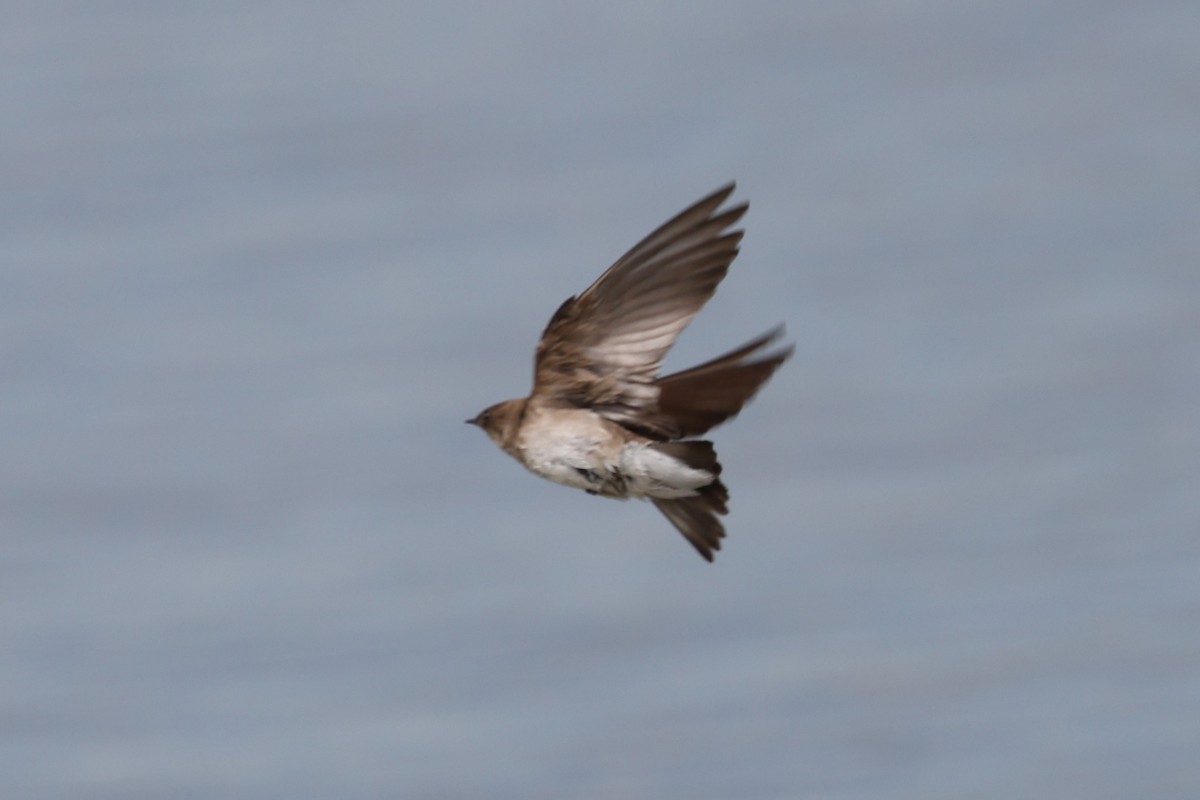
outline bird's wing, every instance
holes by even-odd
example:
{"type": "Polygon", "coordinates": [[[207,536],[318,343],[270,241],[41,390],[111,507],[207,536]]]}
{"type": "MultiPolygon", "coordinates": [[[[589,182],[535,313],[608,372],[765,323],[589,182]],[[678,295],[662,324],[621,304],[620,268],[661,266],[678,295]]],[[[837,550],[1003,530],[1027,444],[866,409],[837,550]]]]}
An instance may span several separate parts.
{"type": "Polygon", "coordinates": [[[616,422],[662,434],[653,418],[659,390],[655,383],[664,356],[684,328],[710,299],[736,256],[743,232],[727,230],[745,214],[747,203],[717,212],[735,188],[732,182],[670,219],[623,255],[583,293],[564,302],[550,320],[539,343],[535,359],[534,394],[581,407],[589,407],[616,422]]]}

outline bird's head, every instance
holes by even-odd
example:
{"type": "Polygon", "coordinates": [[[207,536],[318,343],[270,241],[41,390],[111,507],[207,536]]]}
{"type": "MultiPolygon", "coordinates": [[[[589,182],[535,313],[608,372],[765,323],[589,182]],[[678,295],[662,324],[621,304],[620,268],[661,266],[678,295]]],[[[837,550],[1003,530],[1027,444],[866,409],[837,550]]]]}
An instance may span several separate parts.
{"type": "Polygon", "coordinates": [[[519,425],[526,403],[525,399],[519,400],[510,400],[495,404],[485,409],[475,417],[465,421],[481,428],[497,446],[504,448],[511,438],[519,425]]]}

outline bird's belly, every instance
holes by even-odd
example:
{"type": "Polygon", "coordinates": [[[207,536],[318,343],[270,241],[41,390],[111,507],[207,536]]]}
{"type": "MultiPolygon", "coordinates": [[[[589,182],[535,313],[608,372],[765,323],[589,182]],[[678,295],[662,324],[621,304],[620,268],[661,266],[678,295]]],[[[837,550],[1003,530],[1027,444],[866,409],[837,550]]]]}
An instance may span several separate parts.
{"type": "Polygon", "coordinates": [[[603,443],[574,440],[546,443],[532,451],[526,451],[525,465],[539,476],[557,483],[610,497],[623,498],[650,498],[669,499],[694,496],[700,488],[712,482],[715,476],[707,471],[690,467],[677,459],[640,443],[624,444],[613,459],[603,458],[603,443]]]}
{"type": "Polygon", "coordinates": [[[677,458],[656,448],[653,443],[643,440],[632,440],[615,426],[591,412],[579,410],[556,410],[527,422],[518,445],[519,460],[532,472],[553,482],[605,496],[670,499],[692,496],[716,478],[706,470],[691,467],[677,458]]]}
{"type": "Polygon", "coordinates": [[[524,463],[533,472],[541,477],[563,485],[601,493],[612,480],[616,465],[604,458],[602,442],[576,437],[560,439],[543,440],[524,450],[524,463]]]}
{"type": "Polygon", "coordinates": [[[518,447],[518,458],[529,470],[543,478],[568,486],[605,494],[619,493],[619,486],[614,485],[621,442],[615,439],[613,431],[593,413],[579,410],[557,410],[540,415],[525,424],[518,447]]]}

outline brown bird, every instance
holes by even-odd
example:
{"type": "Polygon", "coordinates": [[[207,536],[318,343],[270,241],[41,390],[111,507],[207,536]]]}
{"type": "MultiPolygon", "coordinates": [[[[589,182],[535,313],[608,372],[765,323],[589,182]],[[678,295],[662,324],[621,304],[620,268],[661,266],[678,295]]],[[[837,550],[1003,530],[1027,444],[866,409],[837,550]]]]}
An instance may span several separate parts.
{"type": "Polygon", "coordinates": [[[536,351],[534,384],[531,396],[497,403],[466,422],[480,426],[497,445],[538,476],[608,498],[648,498],[710,563],[726,532],[717,515],[727,515],[728,490],[720,478],[722,469],[711,441],[690,439],[735,416],[793,351],[791,346],[769,352],[766,348],[783,334],[782,325],[735,349],[690,369],[659,377],[662,360],[679,335],[712,296],[737,254],[743,230],[728,230],[747,212],[747,202],[717,213],[735,187],[732,182],[673,217],[628,251],[579,296],[568,298],[551,317],[536,351]]]}

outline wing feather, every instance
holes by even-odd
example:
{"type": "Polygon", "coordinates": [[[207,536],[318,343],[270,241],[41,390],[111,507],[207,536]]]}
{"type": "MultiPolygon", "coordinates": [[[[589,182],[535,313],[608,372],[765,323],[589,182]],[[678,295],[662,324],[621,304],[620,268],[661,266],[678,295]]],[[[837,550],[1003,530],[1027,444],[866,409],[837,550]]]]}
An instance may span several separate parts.
{"type": "Polygon", "coordinates": [[[617,421],[637,425],[653,412],[659,391],[655,384],[664,357],[679,335],[712,296],[737,254],[743,231],[728,231],[747,211],[746,202],[717,213],[736,187],[730,183],[681,212],[642,239],[598,278],[585,292],[564,302],[547,325],[536,353],[534,392],[573,405],[593,407],[617,421]]]}

